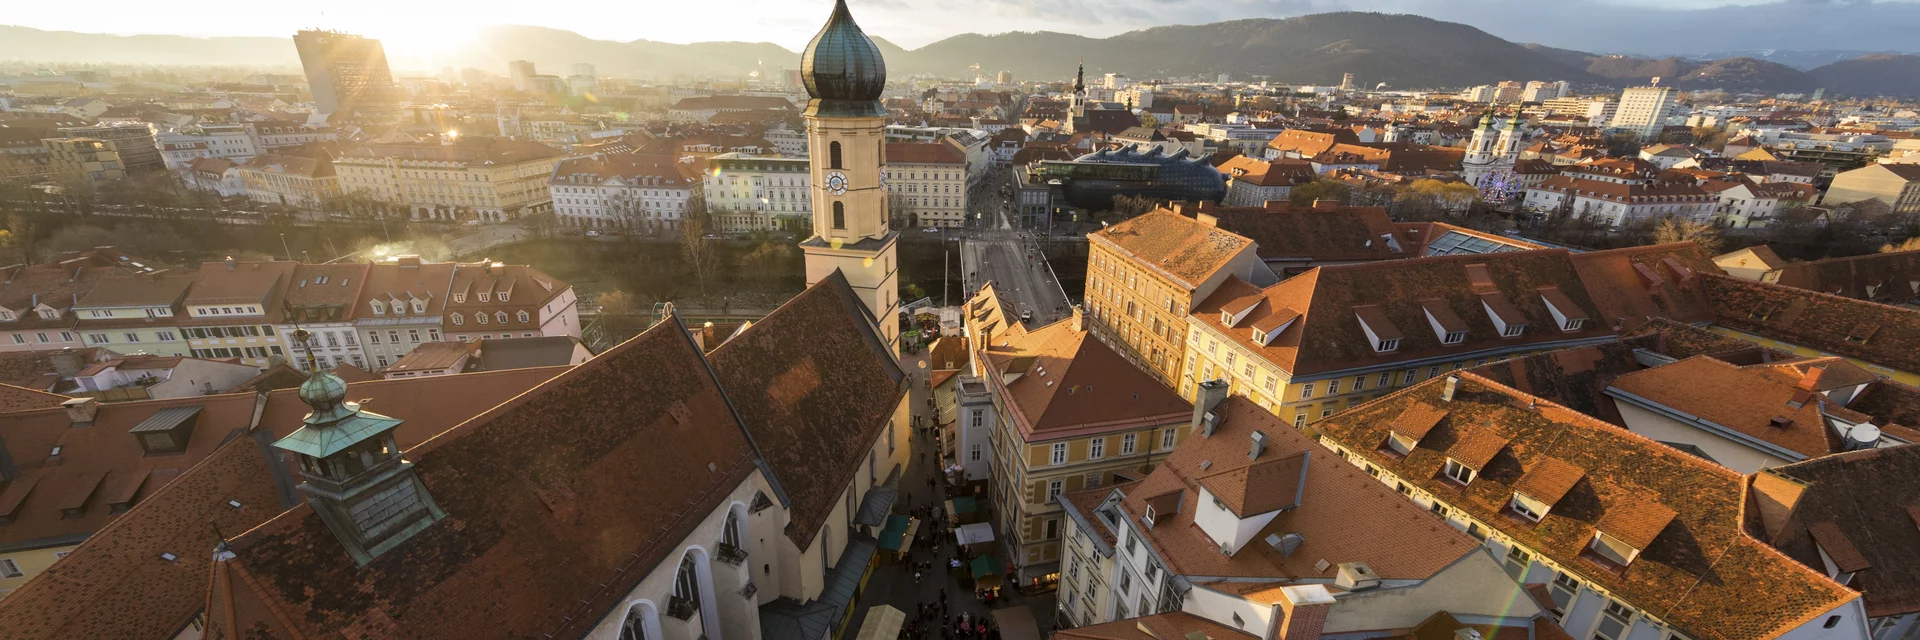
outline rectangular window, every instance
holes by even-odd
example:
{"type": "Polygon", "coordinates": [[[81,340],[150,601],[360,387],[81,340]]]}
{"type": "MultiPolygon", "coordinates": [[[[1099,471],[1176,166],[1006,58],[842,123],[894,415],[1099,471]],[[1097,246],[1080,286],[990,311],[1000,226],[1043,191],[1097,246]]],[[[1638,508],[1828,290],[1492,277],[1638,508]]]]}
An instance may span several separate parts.
{"type": "Polygon", "coordinates": [[[1454,460],[1449,458],[1444,465],[1443,472],[1446,476],[1462,484],[1469,484],[1474,476],[1475,470],[1454,460]]]}
{"type": "Polygon", "coordinates": [[[1163,430],[1161,441],[1161,449],[1167,450],[1174,449],[1177,431],[1173,428],[1168,428],[1163,430]]]}
{"type": "Polygon", "coordinates": [[[1417,369],[1408,369],[1403,374],[1401,384],[1404,386],[1413,384],[1417,380],[1418,374],[1417,369]]]}
{"type": "Polygon", "coordinates": [[[370,331],[367,337],[369,344],[373,344],[376,345],[381,344],[381,339],[378,331],[370,331]]]}
{"type": "Polygon", "coordinates": [[[410,341],[416,343],[420,342],[420,335],[418,329],[409,329],[408,332],[410,341]]]}
{"type": "Polygon", "coordinates": [[[1376,386],[1380,388],[1385,388],[1391,386],[1391,379],[1392,375],[1391,372],[1382,372],[1379,376],[1376,386]]]}
{"type": "Polygon", "coordinates": [[[1311,399],[1313,396],[1315,383],[1306,383],[1302,385],[1299,398],[1302,399],[1311,399]]]}
{"type": "Polygon", "coordinates": [[[1306,410],[1298,410],[1295,414],[1293,423],[1296,428],[1303,428],[1306,422],[1308,415],[1306,410]]]}
{"type": "Polygon", "coordinates": [[[1366,376],[1362,375],[1363,376],[1355,376],[1354,383],[1352,388],[1355,392],[1364,390],[1366,380],[1366,376]]]}
{"type": "Polygon", "coordinates": [[[22,577],[24,574],[14,559],[10,558],[0,558],[0,578],[15,578],[22,577]]]}
{"type": "Polygon", "coordinates": [[[982,452],[981,444],[972,444],[970,447],[970,461],[977,462],[981,460],[982,452]]]}
{"type": "Polygon", "coordinates": [[[1097,460],[1104,456],[1104,438],[1094,438],[1090,441],[1089,452],[1089,459],[1097,460]]]}
{"type": "Polygon", "coordinates": [[[1045,521],[1045,534],[1043,539],[1050,540],[1055,539],[1059,537],[1059,530],[1060,520],[1056,519],[1049,519],[1045,521]]]}
{"type": "Polygon", "coordinates": [[[1527,570],[1530,566],[1532,561],[1532,555],[1517,545],[1510,547],[1505,560],[1505,569],[1509,576],[1517,581],[1523,580],[1527,570]]]}
{"type": "Polygon", "coordinates": [[[1121,455],[1130,455],[1135,452],[1136,444],[1136,434],[1130,433],[1122,435],[1121,455]]]}
{"type": "Polygon", "coordinates": [[[1328,380],[1327,396],[1332,396],[1340,394],[1340,380],[1338,379],[1328,380]]]}
{"type": "Polygon", "coordinates": [[[1055,465],[1061,465],[1066,463],[1068,447],[1067,443],[1056,443],[1051,446],[1050,464],[1055,465]]]}

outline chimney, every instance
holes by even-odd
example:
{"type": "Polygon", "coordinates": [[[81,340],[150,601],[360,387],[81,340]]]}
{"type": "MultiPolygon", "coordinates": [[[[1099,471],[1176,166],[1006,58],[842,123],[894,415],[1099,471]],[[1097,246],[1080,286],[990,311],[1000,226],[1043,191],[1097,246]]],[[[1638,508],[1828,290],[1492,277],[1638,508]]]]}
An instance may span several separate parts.
{"type": "Polygon", "coordinates": [[[1443,401],[1451,402],[1456,394],[1460,378],[1456,375],[1449,375],[1446,379],[1442,397],[1443,401]]]}
{"type": "Polygon", "coordinates": [[[1317,199],[1312,202],[1312,209],[1316,211],[1332,211],[1339,209],[1339,203],[1337,200],[1317,199]]]}
{"type": "Polygon", "coordinates": [[[1196,216],[1196,220],[1202,225],[1210,227],[1218,227],[1218,221],[1216,216],[1205,213],[1198,213],[1196,216]]]}
{"type": "Polygon", "coordinates": [[[1319,640],[1325,625],[1331,606],[1335,601],[1325,585],[1319,584],[1305,584],[1282,587],[1282,596],[1278,602],[1282,615],[1276,621],[1277,630],[1273,637],[1277,640],[1319,640]]]}
{"type": "Polygon", "coordinates": [[[62,406],[70,419],[70,426],[77,427],[90,426],[97,414],[99,403],[97,399],[92,397],[80,397],[63,401],[62,406]]]}
{"type": "Polygon", "coordinates": [[[1785,526],[1788,518],[1807,488],[1805,484],[1776,474],[1770,471],[1763,470],[1751,477],[1751,494],[1756,505],[1763,531],[1759,532],[1761,540],[1771,543],[1785,526]]]}
{"type": "Polygon", "coordinates": [[[86,359],[85,355],[70,348],[64,348],[48,355],[48,359],[55,372],[63,378],[71,378],[76,375],[86,367],[86,359]]]}
{"type": "Polygon", "coordinates": [[[1211,437],[1221,421],[1215,410],[1228,396],[1229,386],[1224,380],[1215,379],[1198,383],[1191,425],[1194,431],[1199,431],[1205,437],[1211,437]]]}
{"type": "Polygon", "coordinates": [[[226,270],[235,270],[236,266],[236,260],[231,256],[227,256],[224,262],[226,270]]]}
{"type": "Polygon", "coordinates": [[[504,275],[505,271],[505,264],[498,262],[493,262],[488,264],[488,273],[495,276],[504,275]]]}
{"type": "Polygon", "coordinates": [[[1086,331],[1084,319],[1084,308],[1080,305],[1073,305],[1071,312],[1071,322],[1070,327],[1071,331],[1077,333],[1086,331]]]}
{"type": "Polygon", "coordinates": [[[1251,433],[1251,445],[1249,455],[1249,460],[1257,460],[1264,451],[1267,444],[1267,436],[1262,432],[1257,430],[1251,433]]]}
{"type": "Polygon", "coordinates": [[[1798,388],[1810,392],[1816,390],[1818,384],[1824,372],[1824,367],[1811,367],[1798,382],[1798,388]]]}

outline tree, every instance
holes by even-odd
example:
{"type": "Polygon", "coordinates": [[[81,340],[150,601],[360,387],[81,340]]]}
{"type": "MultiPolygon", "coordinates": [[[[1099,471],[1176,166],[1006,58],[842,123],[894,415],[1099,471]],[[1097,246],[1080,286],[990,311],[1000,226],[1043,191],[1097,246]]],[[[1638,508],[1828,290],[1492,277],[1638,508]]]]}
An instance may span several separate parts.
{"type": "Polygon", "coordinates": [[[1332,200],[1340,202],[1345,202],[1351,190],[1348,184],[1337,180],[1325,179],[1317,179],[1314,181],[1291,189],[1289,199],[1292,204],[1299,206],[1307,206],[1318,200],[1332,200]]]}
{"type": "Polygon", "coordinates": [[[1112,200],[1113,204],[1111,211],[1117,219],[1124,220],[1154,210],[1160,206],[1157,200],[1144,196],[1115,195],[1112,200]]]}
{"type": "Polygon", "coordinates": [[[705,216],[689,216],[683,221],[681,245],[682,256],[687,267],[691,270],[699,290],[704,293],[711,291],[709,280],[715,273],[718,260],[711,240],[705,237],[705,216]]]}
{"type": "Polygon", "coordinates": [[[637,308],[637,302],[632,295],[624,291],[614,290],[599,295],[596,299],[596,303],[599,308],[599,312],[602,317],[621,317],[633,314],[637,308]]]}
{"type": "Polygon", "coordinates": [[[1653,239],[1655,243],[1662,244],[1691,241],[1697,243],[1710,254],[1718,254],[1723,241],[1718,229],[1712,225],[1682,218],[1668,217],[1660,220],[1653,229],[1653,239]]]}
{"type": "Polygon", "coordinates": [[[37,229],[32,220],[16,213],[7,215],[6,236],[6,245],[9,251],[18,256],[17,263],[32,264],[36,261],[37,247],[37,229]]]}

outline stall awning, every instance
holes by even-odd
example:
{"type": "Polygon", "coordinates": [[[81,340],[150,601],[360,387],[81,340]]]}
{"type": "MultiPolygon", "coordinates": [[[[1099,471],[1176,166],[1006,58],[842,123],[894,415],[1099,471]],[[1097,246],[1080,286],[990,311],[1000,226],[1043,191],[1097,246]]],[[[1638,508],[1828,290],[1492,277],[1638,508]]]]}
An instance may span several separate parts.
{"type": "Polygon", "coordinates": [[[976,499],[970,496],[962,496],[953,498],[948,501],[951,507],[952,513],[956,515],[974,513],[977,508],[976,499]]]}
{"type": "Polygon", "coordinates": [[[999,608],[992,611],[996,625],[1000,631],[1002,640],[1041,640],[1039,629],[1030,607],[1022,605],[999,608]]]}
{"type": "Polygon", "coordinates": [[[907,516],[899,514],[889,515],[885,526],[878,536],[878,544],[881,549],[891,551],[899,551],[909,544],[907,541],[912,534],[913,524],[911,519],[907,516]]]}
{"type": "Polygon", "coordinates": [[[983,555],[972,560],[971,565],[973,577],[979,579],[991,575],[1000,575],[1003,570],[1002,563],[996,557],[989,555],[983,555]]]}
{"type": "Polygon", "coordinates": [[[823,577],[824,586],[818,598],[804,604],[782,597],[760,607],[761,636],[763,640],[820,640],[837,627],[853,598],[861,580],[877,549],[876,539],[855,533],[848,541],[838,561],[823,577]]]}
{"type": "Polygon", "coordinates": [[[871,488],[864,496],[854,518],[855,524],[869,526],[879,526],[890,512],[899,494],[898,483],[901,472],[901,465],[895,464],[885,481],[879,486],[871,488]]]}
{"type": "Polygon", "coordinates": [[[989,523],[976,523],[959,526],[954,530],[958,544],[967,545],[985,542],[990,542],[995,539],[993,531],[989,523]]]}
{"type": "Polygon", "coordinates": [[[869,609],[866,613],[866,617],[857,635],[855,640],[895,640],[898,636],[904,621],[904,612],[888,605],[881,605],[869,609]]]}

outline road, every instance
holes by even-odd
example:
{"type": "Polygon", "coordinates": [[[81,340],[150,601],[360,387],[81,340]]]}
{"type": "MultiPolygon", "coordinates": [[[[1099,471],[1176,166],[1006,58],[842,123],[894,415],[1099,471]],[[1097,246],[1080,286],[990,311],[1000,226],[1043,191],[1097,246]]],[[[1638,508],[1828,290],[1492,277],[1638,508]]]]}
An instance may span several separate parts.
{"type": "Polygon", "coordinates": [[[1032,238],[1023,232],[1011,231],[975,231],[962,241],[961,264],[963,271],[962,281],[970,296],[988,282],[994,283],[997,291],[1019,312],[1033,312],[1032,326],[1037,327],[1068,316],[1070,312],[1070,302],[1032,238]]]}

